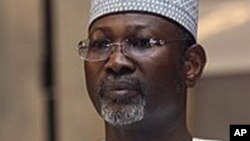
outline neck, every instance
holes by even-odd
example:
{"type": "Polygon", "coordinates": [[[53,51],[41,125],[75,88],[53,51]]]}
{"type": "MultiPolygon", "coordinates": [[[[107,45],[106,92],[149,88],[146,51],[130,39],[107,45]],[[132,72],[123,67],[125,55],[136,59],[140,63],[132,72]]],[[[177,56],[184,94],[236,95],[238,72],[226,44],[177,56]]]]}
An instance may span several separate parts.
{"type": "Polygon", "coordinates": [[[156,124],[151,122],[142,121],[139,123],[134,123],[133,125],[121,126],[115,126],[111,125],[107,122],[105,126],[106,128],[106,141],[189,141],[193,140],[186,126],[186,122],[185,118],[180,118],[175,122],[170,125],[167,125],[170,123],[160,123],[156,124]]]}

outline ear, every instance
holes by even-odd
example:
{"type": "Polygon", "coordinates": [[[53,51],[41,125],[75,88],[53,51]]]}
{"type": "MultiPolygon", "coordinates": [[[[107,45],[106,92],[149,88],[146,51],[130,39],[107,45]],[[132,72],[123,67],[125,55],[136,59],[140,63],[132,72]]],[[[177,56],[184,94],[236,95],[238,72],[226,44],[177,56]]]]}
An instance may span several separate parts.
{"type": "Polygon", "coordinates": [[[206,63],[206,55],[204,50],[202,46],[198,44],[195,44],[188,48],[185,54],[185,82],[188,87],[193,87],[197,81],[200,77],[203,71],[204,67],[206,63]]]}

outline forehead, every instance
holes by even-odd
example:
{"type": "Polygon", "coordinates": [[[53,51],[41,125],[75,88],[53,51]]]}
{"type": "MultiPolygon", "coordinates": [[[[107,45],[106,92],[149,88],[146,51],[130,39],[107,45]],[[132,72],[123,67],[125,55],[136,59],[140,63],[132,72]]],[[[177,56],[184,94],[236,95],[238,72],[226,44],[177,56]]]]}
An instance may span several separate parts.
{"type": "Polygon", "coordinates": [[[173,22],[165,18],[158,16],[150,14],[142,13],[119,13],[115,14],[114,14],[102,17],[93,22],[93,23],[89,29],[89,32],[90,36],[98,32],[106,32],[114,34],[115,33],[120,33],[115,36],[120,36],[127,33],[134,32],[142,32],[140,33],[146,32],[146,31],[159,36],[174,37],[178,37],[180,33],[180,29],[178,25],[177,25],[173,22]]]}

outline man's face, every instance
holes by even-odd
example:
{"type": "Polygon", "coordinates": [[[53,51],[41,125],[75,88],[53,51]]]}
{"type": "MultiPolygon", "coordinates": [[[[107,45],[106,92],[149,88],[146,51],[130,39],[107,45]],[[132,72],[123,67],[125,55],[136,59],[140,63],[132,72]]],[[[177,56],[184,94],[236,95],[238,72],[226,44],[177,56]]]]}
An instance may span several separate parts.
{"type": "MultiPolygon", "coordinates": [[[[87,88],[92,101],[99,114],[109,123],[115,125],[129,125],[133,123],[146,123],[149,121],[152,123],[164,120],[169,123],[170,123],[179,117],[185,110],[185,81],[183,77],[184,70],[183,67],[182,55],[180,49],[183,42],[172,42],[161,47],[157,47],[150,53],[144,56],[127,56],[121,51],[120,46],[116,46],[113,52],[108,59],[101,61],[93,62],[85,61],[85,69],[87,88]]],[[[121,42],[129,38],[142,38],[150,37],[167,41],[183,38],[176,25],[160,17],[146,14],[126,13],[128,14],[119,14],[106,16],[94,22],[89,31],[89,37],[91,41],[107,39],[113,42],[121,42]]]]}

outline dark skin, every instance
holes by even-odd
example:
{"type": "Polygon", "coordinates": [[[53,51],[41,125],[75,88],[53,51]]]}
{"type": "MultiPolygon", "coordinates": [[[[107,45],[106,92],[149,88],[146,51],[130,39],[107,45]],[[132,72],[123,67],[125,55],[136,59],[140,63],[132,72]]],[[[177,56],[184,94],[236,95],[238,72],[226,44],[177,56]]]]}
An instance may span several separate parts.
{"type": "MultiPolygon", "coordinates": [[[[153,53],[145,57],[137,58],[124,55],[119,49],[116,49],[109,58],[103,61],[95,62],[90,62],[84,61],[87,87],[91,99],[98,113],[101,113],[100,106],[101,108],[100,97],[96,91],[101,80],[110,75],[120,76],[135,77],[144,83],[149,94],[146,97],[146,104],[144,117],[141,121],[127,125],[121,126],[115,126],[106,122],[105,121],[106,133],[106,141],[191,141],[192,139],[186,125],[186,91],[188,87],[193,87],[201,74],[206,62],[206,57],[203,48],[197,44],[190,46],[185,53],[181,53],[182,42],[168,44],[168,47],[160,47],[153,53]]],[[[108,38],[115,42],[117,41],[121,41],[130,36],[152,36],[164,40],[179,39],[184,38],[178,26],[167,20],[157,16],[147,14],[133,13],[129,13],[125,14],[116,14],[103,17],[93,23],[89,31],[89,38],[93,40],[99,38],[108,38]]]]}

